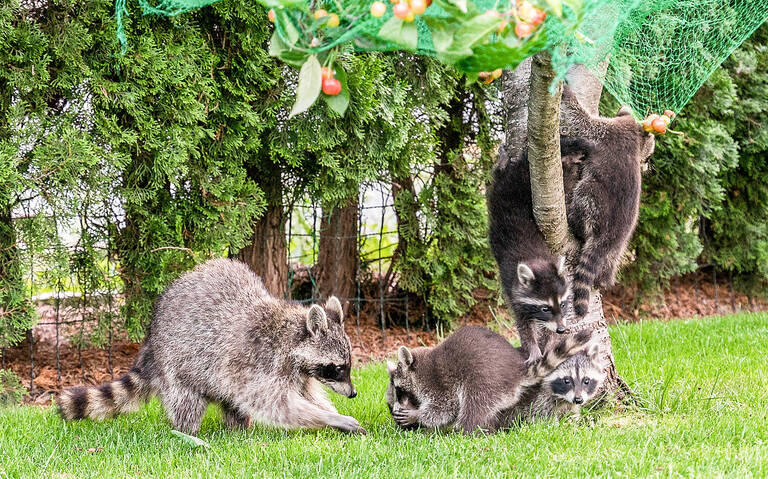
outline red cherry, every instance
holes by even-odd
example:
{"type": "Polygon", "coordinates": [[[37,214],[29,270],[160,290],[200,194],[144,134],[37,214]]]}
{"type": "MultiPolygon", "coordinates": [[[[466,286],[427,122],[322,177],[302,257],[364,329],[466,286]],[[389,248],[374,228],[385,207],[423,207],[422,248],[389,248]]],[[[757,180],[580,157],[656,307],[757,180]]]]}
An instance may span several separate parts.
{"type": "Polygon", "coordinates": [[[404,19],[410,15],[411,9],[407,3],[403,1],[393,6],[393,13],[396,18],[404,19]]]}
{"type": "Polygon", "coordinates": [[[426,1],[424,0],[411,0],[411,7],[412,11],[415,15],[419,15],[423,14],[427,7],[426,1]]]}
{"type": "Polygon", "coordinates": [[[276,14],[273,8],[268,11],[268,18],[271,23],[275,23],[276,19],[276,14]]]}
{"type": "Polygon", "coordinates": [[[326,78],[322,80],[322,90],[326,95],[333,96],[339,95],[342,89],[342,86],[340,81],[334,78],[326,78]]]}
{"type": "Polygon", "coordinates": [[[515,25],[515,31],[516,35],[520,38],[524,38],[529,36],[534,30],[534,26],[527,23],[520,22],[515,25]]]}
{"type": "Polygon", "coordinates": [[[664,119],[662,118],[657,118],[652,122],[652,126],[655,131],[660,134],[665,134],[667,129],[667,125],[664,119]]]}

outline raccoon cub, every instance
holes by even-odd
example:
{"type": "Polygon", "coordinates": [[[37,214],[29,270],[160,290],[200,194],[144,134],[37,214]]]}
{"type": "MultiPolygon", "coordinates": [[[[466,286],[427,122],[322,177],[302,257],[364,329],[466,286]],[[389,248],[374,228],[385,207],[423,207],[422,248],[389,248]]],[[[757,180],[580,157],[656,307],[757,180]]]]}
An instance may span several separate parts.
{"type": "Polygon", "coordinates": [[[386,400],[397,425],[404,428],[419,426],[430,428],[456,427],[466,434],[479,430],[491,432],[507,426],[505,412],[516,405],[526,388],[536,385],[563,361],[590,341],[592,331],[585,330],[564,339],[554,348],[545,352],[540,359],[532,363],[526,362],[523,353],[498,334],[480,326],[466,326],[458,330],[436,347],[410,350],[402,345],[398,352],[398,364],[387,363],[390,380],[386,393],[386,400]]]}
{"type": "Polygon", "coordinates": [[[554,259],[535,221],[532,204],[529,165],[526,152],[520,159],[512,161],[506,157],[506,152],[502,146],[499,152],[499,161],[494,173],[494,179],[488,194],[489,236],[491,249],[499,266],[502,286],[514,315],[523,350],[530,361],[534,361],[541,357],[538,328],[546,328],[561,334],[567,331],[567,324],[563,312],[569,291],[565,268],[565,258],[554,259]]]}
{"type": "Polygon", "coordinates": [[[565,173],[572,180],[575,174],[578,178],[567,197],[566,209],[569,227],[580,247],[573,272],[573,301],[576,315],[582,318],[588,311],[590,290],[593,286],[608,287],[614,283],[617,269],[637,222],[641,189],[641,163],[653,152],[655,143],[654,136],[644,131],[632,116],[628,108],[622,108],[615,118],[592,118],[582,107],[569,88],[563,88],[563,106],[578,123],[589,126],[593,142],[583,141],[573,147],[582,149],[582,156],[578,162],[578,172],[565,173]]]}
{"type": "Polygon", "coordinates": [[[564,361],[541,382],[528,390],[515,408],[515,417],[529,420],[541,417],[559,417],[569,414],[578,416],[581,406],[593,399],[605,379],[604,366],[599,358],[600,347],[596,342],[585,352],[581,352],[570,357],[564,361]]]}
{"type": "Polygon", "coordinates": [[[331,427],[346,432],[365,433],[355,418],[340,415],[326,397],[322,384],[351,399],[357,394],[350,379],[351,351],[350,341],[344,330],[342,307],[335,297],[330,297],[324,306],[314,305],[309,308],[272,297],[265,289],[261,280],[245,263],[226,259],[215,259],[198,266],[172,283],[159,299],[144,342],[131,370],[118,380],[95,387],[79,387],[65,390],[58,400],[61,415],[68,421],[88,417],[99,420],[134,409],[151,395],[158,395],[174,429],[196,435],[209,402],[219,403],[224,410],[226,424],[232,428],[249,426],[251,420],[287,428],[316,428],[331,427]]]}

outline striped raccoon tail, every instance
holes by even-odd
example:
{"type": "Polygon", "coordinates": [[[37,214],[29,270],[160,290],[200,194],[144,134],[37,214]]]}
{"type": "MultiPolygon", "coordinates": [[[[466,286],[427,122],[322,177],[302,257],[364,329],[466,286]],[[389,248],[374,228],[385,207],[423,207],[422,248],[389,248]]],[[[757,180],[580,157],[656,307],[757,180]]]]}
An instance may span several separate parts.
{"type": "Polygon", "coordinates": [[[584,317],[589,311],[590,292],[595,282],[596,274],[601,256],[595,244],[594,239],[589,238],[582,247],[578,263],[574,270],[572,285],[574,310],[577,317],[584,317]]]}
{"type": "Polygon", "coordinates": [[[556,343],[554,347],[545,351],[540,359],[527,366],[527,375],[531,380],[536,381],[540,380],[547,376],[560,366],[560,364],[572,356],[585,349],[592,342],[593,334],[592,330],[585,329],[577,332],[556,343]]]}
{"type": "Polygon", "coordinates": [[[68,388],[62,392],[57,401],[60,415],[67,421],[88,418],[100,420],[119,414],[136,410],[148,395],[149,391],[148,385],[141,376],[137,369],[133,369],[125,375],[114,381],[97,386],[93,386],[68,388]]]}

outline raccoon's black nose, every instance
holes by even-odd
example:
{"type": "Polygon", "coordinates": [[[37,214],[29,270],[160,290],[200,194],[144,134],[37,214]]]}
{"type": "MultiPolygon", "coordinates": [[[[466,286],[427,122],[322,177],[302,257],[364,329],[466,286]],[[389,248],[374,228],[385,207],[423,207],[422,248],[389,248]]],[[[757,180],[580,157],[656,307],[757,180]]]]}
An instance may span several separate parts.
{"type": "Polygon", "coordinates": [[[561,334],[565,333],[566,332],[566,328],[562,327],[558,327],[556,330],[556,333],[561,334]]]}
{"type": "Polygon", "coordinates": [[[580,397],[575,397],[574,399],[574,403],[579,404],[583,403],[583,399],[580,397]]]}
{"type": "Polygon", "coordinates": [[[355,398],[357,395],[357,393],[355,389],[354,388],[348,396],[350,398],[355,398]]]}

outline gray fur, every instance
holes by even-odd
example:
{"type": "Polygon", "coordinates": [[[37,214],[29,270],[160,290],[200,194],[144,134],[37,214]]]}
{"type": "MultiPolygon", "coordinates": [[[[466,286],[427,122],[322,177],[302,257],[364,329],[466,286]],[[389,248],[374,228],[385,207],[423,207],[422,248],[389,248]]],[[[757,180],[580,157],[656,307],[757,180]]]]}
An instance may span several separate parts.
{"type": "MultiPolygon", "coordinates": [[[[574,309],[577,316],[582,317],[588,312],[590,290],[594,287],[610,287],[614,282],[618,267],[637,223],[641,188],[641,164],[653,153],[655,142],[654,136],[644,131],[640,124],[636,122],[627,108],[622,108],[615,118],[594,117],[585,111],[567,86],[563,92],[563,107],[572,121],[581,126],[582,155],[575,154],[563,162],[566,193],[566,208],[569,227],[579,244],[575,255],[572,284],[574,309]]],[[[570,150],[577,150],[571,144],[570,150]]]]}
{"type": "Polygon", "coordinates": [[[538,384],[528,389],[512,411],[511,420],[531,420],[539,418],[554,417],[558,418],[567,415],[578,417],[580,408],[595,398],[605,378],[604,366],[599,359],[600,345],[595,343],[585,352],[581,352],[568,358],[552,371],[538,384]]]}
{"type": "Polygon", "coordinates": [[[494,179],[488,194],[489,233],[490,247],[499,266],[501,284],[510,308],[513,312],[522,347],[531,362],[538,360],[543,354],[539,344],[542,338],[541,329],[548,329],[554,332],[564,333],[568,330],[564,310],[568,306],[570,291],[562,261],[552,254],[535,221],[532,203],[529,165],[526,152],[519,158],[513,161],[506,161],[506,152],[502,146],[499,151],[500,165],[494,170],[494,179]]]}
{"type": "Polygon", "coordinates": [[[508,411],[514,408],[523,393],[529,388],[538,384],[567,358],[585,346],[591,339],[591,331],[586,330],[569,336],[534,362],[527,362],[522,350],[515,348],[503,337],[485,328],[477,326],[466,326],[458,330],[436,347],[409,349],[402,346],[398,353],[398,364],[388,363],[390,380],[385,397],[396,424],[403,428],[422,427],[435,429],[456,428],[465,433],[472,433],[478,430],[492,432],[507,426],[508,411]]]}
{"type": "Polygon", "coordinates": [[[174,428],[190,434],[197,434],[205,408],[211,402],[222,404],[228,427],[247,427],[253,421],[291,429],[332,427],[347,432],[364,432],[356,419],[339,414],[326,396],[322,384],[343,395],[353,397],[357,394],[350,380],[351,352],[350,340],[344,331],[341,304],[332,296],[323,307],[314,304],[311,308],[272,297],[265,289],[260,278],[244,263],[226,259],[215,259],[200,265],[173,282],[156,303],[155,313],[144,342],[126,381],[122,379],[97,388],[77,388],[64,391],[58,401],[61,413],[68,420],[87,417],[101,419],[135,408],[139,402],[152,394],[158,395],[174,428]]]}

